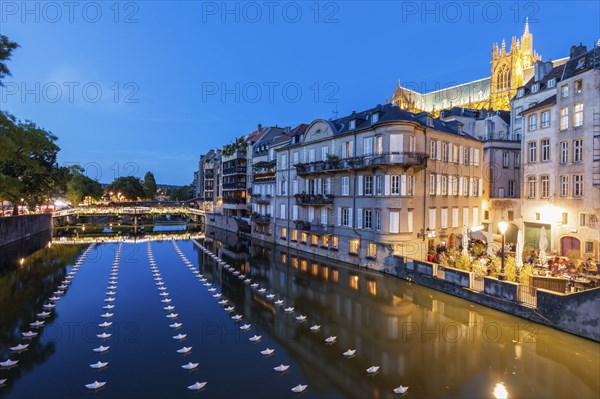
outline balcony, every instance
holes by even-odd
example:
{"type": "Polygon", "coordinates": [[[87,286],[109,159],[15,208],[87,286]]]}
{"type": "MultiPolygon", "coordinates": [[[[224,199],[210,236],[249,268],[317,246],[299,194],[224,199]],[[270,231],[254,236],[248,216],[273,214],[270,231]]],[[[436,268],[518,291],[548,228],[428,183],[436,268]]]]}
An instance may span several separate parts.
{"type": "Polygon", "coordinates": [[[223,190],[245,190],[246,188],[246,182],[226,182],[228,183],[223,183],[223,190]]]}
{"type": "Polygon", "coordinates": [[[272,196],[270,195],[260,196],[262,195],[253,195],[251,199],[252,203],[267,205],[271,203],[272,196]]]}
{"type": "Polygon", "coordinates": [[[317,206],[332,205],[333,203],[334,195],[308,194],[302,193],[304,194],[297,194],[293,196],[296,198],[296,204],[303,206],[317,206]]]}
{"type": "Polygon", "coordinates": [[[223,203],[226,204],[231,204],[235,205],[246,204],[246,198],[240,197],[226,197],[224,198],[223,199],[223,203]]]}
{"type": "Polygon", "coordinates": [[[424,153],[410,152],[399,152],[397,153],[388,153],[373,155],[361,156],[345,159],[332,159],[324,161],[319,161],[295,165],[297,174],[301,176],[304,175],[326,173],[331,173],[339,171],[357,170],[387,166],[420,167],[427,167],[428,155],[424,153]]]}
{"type": "Polygon", "coordinates": [[[502,141],[511,141],[520,142],[521,140],[521,134],[511,134],[505,132],[501,132],[497,133],[493,133],[477,137],[481,141],[499,140],[502,141]]]}
{"type": "Polygon", "coordinates": [[[301,231],[310,232],[317,235],[329,235],[333,233],[333,225],[311,224],[310,222],[301,220],[295,220],[294,223],[297,230],[301,231]]]}
{"type": "Polygon", "coordinates": [[[268,215],[261,215],[256,213],[252,213],[250,218],[251,222],[255,224],[270,224],[272,218],[268,215]]]}
{"type": "Polygon", "coordinates": [[[230,167],[223,169],[223,176],[233,175],[240,174],[246,175],[247,169],[246,171],[246,166],[233,166],[235,167],[230,167]]]}
{"type": "Polygon", "coordinates": [[[265,171],[255,172],[253,176],[253,181],[256,182],[275,181],[276,175],[274,170],[270,171],[265,171]]]}

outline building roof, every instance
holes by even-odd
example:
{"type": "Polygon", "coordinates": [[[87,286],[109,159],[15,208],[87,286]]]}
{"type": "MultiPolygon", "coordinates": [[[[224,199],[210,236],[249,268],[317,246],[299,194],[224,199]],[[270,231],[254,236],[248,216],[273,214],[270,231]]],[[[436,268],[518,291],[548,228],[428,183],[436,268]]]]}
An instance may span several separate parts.
{"type": "Polygon", "coordinates": [[[263,133],[261,137],[256,141],[253,147],[253,156],[259,156],[268,153],[269,148],[275,139],[286,133],[290,128],[274,127],[270,127],[263,129],[263,133]]]}
{"type": "Polygon", "coordinates": [[[552,105],[556,104],[556,100],[557,98],[556,94],[554,94],[546,99],[526,109],[521,112],[521,115],[533,111],[552,105]]]}
{"type": "Polygon", "coordinates": [[[547,74],[539,81],[535,81],[535,76],[533,77],[523,86],[519,89],[523,89],[523,95],[515,98],[520,98],[525,97],[532,93],[532,88],[534,84],[539,83],[539,87],[536,93],[538,93],[548,88],[548,82],[553,79],[556,79],[556,83],[561,80],[562,75],[566,64],[562,64],[553,67],[551,71],[547,74]]]}
{"type": "Polygon", "coordinates": [[[596,45],[593,49],[584,53],[579,55],[575,55],[570,58],[565,65],[564,72],[562,78],[564,80],[585,72],[592,69],[600,68],[600,46],[596,45]]]}
{"type": "Polygon", "coordinates": [[[437,131],[451,135],[464,137],[471,140],[478,141],[470,135],[458,130],[455,124],[445,122],[438,118],[433,118],[428,112],[422,112],[417,114],[401,109],[395,104],[376,105],[378,106],[359,112],[354,112],[344,117],[328,121],[332,129],[334,136],[343,134],[354,131],[358,131],[368,129],[381,124],[396,122],[410,122],[418,124],[424,127],[429,127],[437,131]],[[350,129],[350,122],[354,119],[356,125],[354,129],[350,129]],[[374,123],[372,117],[375,113],[380,115],[374,123]]]}

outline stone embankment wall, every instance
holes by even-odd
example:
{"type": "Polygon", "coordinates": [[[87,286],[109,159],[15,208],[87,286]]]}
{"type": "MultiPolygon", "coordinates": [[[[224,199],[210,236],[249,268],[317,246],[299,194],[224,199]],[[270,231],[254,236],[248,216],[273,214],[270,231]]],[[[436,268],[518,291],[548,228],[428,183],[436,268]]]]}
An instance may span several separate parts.
{"type": "Polygon", "coordinates": [[[52,218],[51,214],[37,214],[35,215],[25,215],[0,218],[0,246],[15,242],[19,240],[28,238],[33,235],[52,229],[52,218]]]}

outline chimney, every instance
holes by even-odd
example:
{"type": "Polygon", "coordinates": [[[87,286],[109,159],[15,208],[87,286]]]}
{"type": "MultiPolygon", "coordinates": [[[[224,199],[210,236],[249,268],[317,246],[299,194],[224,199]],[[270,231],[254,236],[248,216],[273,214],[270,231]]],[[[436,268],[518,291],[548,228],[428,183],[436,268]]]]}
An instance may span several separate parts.
{"type": "Polygon", "coordinates": [[[262,131],[262,126],[259,122],[258,126],[258,130],[259,132],[262,131]]]}
{"type": "Polygon", "coordinates": [[[551,61],[537,61],[534,65],[534,81],[537,82],[541,81],[547,74],[551,72],[553,65],[551,61]]]}
{"type": "Polygon", "coordinates": [[[570,50],[570,57],[571,59],[579,57],[581,55],[586,53],[587,51],[587,47],[580,42],[580,45],[573,45],[570,50]]]}

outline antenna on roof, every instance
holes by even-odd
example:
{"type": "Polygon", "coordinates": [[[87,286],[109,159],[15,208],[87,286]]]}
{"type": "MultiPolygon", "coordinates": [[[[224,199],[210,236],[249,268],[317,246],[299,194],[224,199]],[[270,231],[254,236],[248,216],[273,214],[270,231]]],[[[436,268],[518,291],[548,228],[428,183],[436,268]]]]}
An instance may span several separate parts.
{"type": "Polygon", "coordinates": [[[332,113],[333,114],[334,114],[336,120],[338,117],[338,107],[336,103],[335,108],[335,109],[331,111],[332,113]]]}

